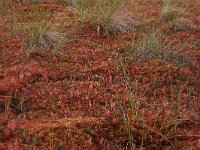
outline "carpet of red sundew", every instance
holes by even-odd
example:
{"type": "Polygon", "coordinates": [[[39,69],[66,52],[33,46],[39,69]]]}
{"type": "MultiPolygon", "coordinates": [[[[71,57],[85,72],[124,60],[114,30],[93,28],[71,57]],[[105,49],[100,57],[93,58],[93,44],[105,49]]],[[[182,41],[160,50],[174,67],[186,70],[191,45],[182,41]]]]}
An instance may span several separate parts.
{"type": "MultiPolygon", "coordinates": [[[[61,54],[51,54],[47,48],[40,48],[39,52],[28,55],[22,45],[20,35],[9,32],[11,24],[5,20],[0,21],[2,27],[0,38],[0,130],[0,149],[18,150],[26,149],[115,149],[127,142],[127,136],[125,126],[121,116],[120,108],[116,103],[117,100],[129,113],[129,99],[119,63],[118,58],[132,42],[132,35],[126,34],[119,34],[106,36],[98,32],[87,24],[79,26],[72,35],[73,40],[66,44],[61,54]],[[120,44],[116,41],[120,38],[120,44]],[[115,51],[119,47],[119,52],[115,51]]],[[[190,147],[197,150],[200,146],[200,138],[199,111],[200,107],[199,96],[200,87],[199,56],[199,47],[191,47],[183,52],[192,57],[193,68],[185,67],[179,67],[172,63],[155,60],[150,61],[133,63],[129,61],[123,65],[127,71],[127,75],[139,83],[136,91],[136,82],[131,82],[131,87],[135,94],[133,98],[140,102],[139,111],[139,115],[148,126],[145,130],[133,131],[134,143],[140,146],[143,137],[144,139],[144,145],[149,149],[181,149],[190,147]],[[171,130],[171,126],[176,124],[175,120],[180,120],[179,124],[176,130],[176,139],[171,135],[168,140],[159,141],[163,135],[171,130]],[[175,106],[180,110],[177,119],[175,106]],[[177,146],[170,143],[178,139],[177,146]]],[[[68,20],[77,15],[72,7],[54,3],[44,3],[38,5],[42,9],[57,12],[61,18],[66,12],[68,20]],[[72,11],[63,11],[67,7],[72,11]]],[[[166,40],[169,40],[173,37],[179,37],[176,46],[178,51],[186,38],[190,44],[200,40],[199,33],[191,32],[175,32],[167,34],[166,40]]],[[[68,21],[62,30],[67,32],[73,28],[73,21],[68,21]]],[[[28,3],[24,5],[13,3],[13,8],[25,10],[28,9],[28,3]]],[[[29,14],[25,16],[18,14],[19,20],[25,21],[34,16],[29,14]]],[[[153,18],[158,13],[158,9],[148,9],[153,18]]],[[[196,13],[193,19],[198,26],[200,25],[199,19],[200,15],[196,13]]],[[[191,5],[191,7],[197,10],[197,5],[191,5]]],[[[136,129],[135,125],[131,122],[130,124],[136,129]]],[[[59,20],[59,16],[55,20],[59,20]]]]}

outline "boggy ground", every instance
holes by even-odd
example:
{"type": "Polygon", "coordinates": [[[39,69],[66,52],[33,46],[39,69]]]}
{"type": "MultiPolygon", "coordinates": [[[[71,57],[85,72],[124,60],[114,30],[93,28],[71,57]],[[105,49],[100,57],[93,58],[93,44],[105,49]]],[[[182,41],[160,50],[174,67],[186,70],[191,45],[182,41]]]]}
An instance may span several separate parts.
{"type": "MultiPolygon", "coordinates": [[[[136,31],[129,33],[118,33],[106,35],[101,29],[99,31],[89,23],[80,23],[77,19],[78,15],[74,6],[64,4],[60,2],[43,2],[37,3],[34,5],[48,15],[43,16],[39,16],[44,18],[53,13],[52,19],[55,27],[58,22],[65,21],[59,31],[66,35],[67,41],[64,43],[61,51],[54,51],[51,46],[38,46],[32,49],[29,47],[24,46],[23,35],[21,31],[18,27],[18,23],[28,22],[34,15],[31,9],[31,3],[21,3],[13,0],[8,7],[1,8],[0,33],[0,149],[18,150],[29,149],[56,149],[60,150],[93,149],[134,149],[200,149],[200,91],[199,52],[200,35],[198,30],[172,31],[166,32],[166,40],[170,41],[175,37],[177,40],[174,46],[178,53],[181,49],[181,44],[187,41],[189,45],[184,51],[185,56],[190,56],[189,61],[191,65],[187,66],[180,66],[168,61],[155,59],[132,61],[126,54],[126,50],[131,48],[132,41],[143,33],[136,31]],[[12,22],[13,15],[15,15],[17,22],[12,22]]],[[[146,19],[152,22],[158,14],[161,4],[157,2],[146,1],[146,3],[133,3],[133,7],[140,18],[145,11],[150,15],[146,19]]],[[[193,21],[197,28],[200,26],[200,3],[193,1],[188,7],[190,8],[186,16],[193,21]]],[[[164,23],[163,30],[166,31],[166,26],[164,23]]]]}

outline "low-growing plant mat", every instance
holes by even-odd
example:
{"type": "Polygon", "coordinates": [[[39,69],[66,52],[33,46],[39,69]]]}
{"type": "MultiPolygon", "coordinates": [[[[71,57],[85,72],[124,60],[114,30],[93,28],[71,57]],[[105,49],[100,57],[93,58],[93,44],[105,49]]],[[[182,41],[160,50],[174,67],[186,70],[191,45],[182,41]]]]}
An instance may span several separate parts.
{"type": "MultiPolygon", "coordinates": [[[[175,31],[161,23],[160,26],[164,26],[163,41],[171,44],[171,51],[176,54],[180,54],[191,65],[180,65],[175,62],[157,58],[133,61],[130,51],[134,42],[141,39],[149,32],[162,4],[158,2],[147,1],[134,3],[133,1],[129,1],[132,5],[137,4],[138,18],[142,17],[141,13],[146,9],[149,14],[146,19],[147,24],[144,29],[121,33],[105,34],[103,30],[97,30],[90,22],[82,23],[78,21],[78,15],[74,6],[55,1],[34,3],[34,7],[39,7],[40,11],[50,15],[53,27],[68,37],[68,42],[62,45],[62,51],[57,51],[51,46],[29,48],[23,45],[24,38],[20,30],[15,33],[18,24],[28,22],[41,17],[48,17],[39,15],[31,9],[33,4],[13,1],[7,7],[11,9],[8,14],[1,13],[0,26],[0,74],[0,149],[18,150],[33,149],[37,150],[54,149],[63,150],[68,149],[73,150],[86,149],[90,150],[101,149],[115,150],[136,149],[200,149],[200,67],[199,63],[200,53],[198,44],[200,40],[199,33],[194,31],[175,31]],[[50,12],[55,12],[51,17],[50,12]]],[[[198,2],[193,2],[187,7],[191,7],[188,17],[198,29],[200,25],[200,14],[197,8],[198,2]]],[[[125,5],[124,9],[130,6],[125,5]]]]}

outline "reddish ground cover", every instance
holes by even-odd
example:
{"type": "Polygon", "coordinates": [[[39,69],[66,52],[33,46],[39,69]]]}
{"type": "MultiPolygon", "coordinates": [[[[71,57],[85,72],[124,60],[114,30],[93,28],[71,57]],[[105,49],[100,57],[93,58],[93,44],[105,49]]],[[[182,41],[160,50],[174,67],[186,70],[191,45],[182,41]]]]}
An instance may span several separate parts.
{"type": "MultiPolygon", "coordinates": [[[[0,20],[1,31],[0,38],[0,149],[18,150],[19,149],[90,149],[120,149],[120,147],[126,147],[129,138],[127,134],[126,126],[123,120],[123,115],[130,114],[130,99],[119,62],[123,57],[127,47],[131,47],[133,35],[128,33],[105,36],[101,30],[99,35],[97,31],[88,24],[80,24],[73,26],[74,21],[73,18],[77,15],[73,7],[51,2],[53,3],[48,3],[38,4],[41,9],[47,11],[57,13],[55,20],[59,20],[66,15],[67,19],[66,23],[63,27],[61,31],[69,33],[71,40],[65,44],[62,53],[52,53],[51,48],[43,47],[38,48],[39,50],[28,55],[26,49],[23,45],[20,33],[16,32],[11,32],[11,24],[8,17],[0,20]],[[127,114],[121,113],[121,108],[127,111],[127,114]],[[71,34],[68,30],[74,31],[71,34]]],[[[133,97],[139,104],[138,115],[146,125],[142,130],[134,121],[129,121],[132,127],[133,145],[138,148],[142,145],[148,149],[200,149],[200,83],[199,48],[200,36],[199,32],[169,32],[166,37],[166,41],[176,37],[179,39],[175,45],[178,53],[182,44],[187,40],[191,44],[197,44],[185,50],[184,54],[190,57],[191,67],[186,66],[182,67],[176,65],[172,63],[159,60],[155,60],[132,62],[128,60],[122,65],[126,70],[127,74],[133,81],[130,86],[134,94],[133,97]]],[[[200,15],[198,9],[199,4],[195,3],[190,6],[193,10],[189,16],[199,28],[200,25],[200,15]]],[[[29,4],[24,4],[13,3],[12,7],[25,11],[29,8],[29,4]]],[[[20,14],[16,14],[21,21],[24,22],[32,17],[30,13],[25,16],[20,14]]],[[[150,11],[152,21],[158,10],[151,8],[150,11]]]]}

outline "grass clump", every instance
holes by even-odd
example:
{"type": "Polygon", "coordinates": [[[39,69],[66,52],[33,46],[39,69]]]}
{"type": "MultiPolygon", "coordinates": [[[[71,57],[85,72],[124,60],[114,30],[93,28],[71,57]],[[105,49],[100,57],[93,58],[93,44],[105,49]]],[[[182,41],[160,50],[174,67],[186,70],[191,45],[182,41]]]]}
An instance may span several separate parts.
{"type": "Polygon", "coordinates": [[[79,0],[58,0],[59,2],[69,5],[73,5],[79,0]]]}
{"type": "Polygon", "coordinates": [[[142,38],[138,40],[133,42],[131,50],[130,49],[131,57],[132,61],[146,61],[154,59],[162,60],[175,63],[175,64],[180,65],[187,65],[191,66],[190,62],[188,60],[184,55],[176,53],[173,50],[173,46],[172,46],[174,42],[168,43],[164,42],[164,40],[162,34],[158,31],[156,32],[152,32],[147,34],[142,38]]]}
{"type": "Polygon", "coordinates": [[[163,21],[173,21],[177,19],[183,15],[183,13],[184,15],[186,11],[186,7],[189,3],[189,1],[187,0],[180,1],[178,0],[179,1],[170,0],[164,0],[162,1],[163,3],[160,15],[160,20],[163,21]]]}
{"type": "Polygon", "coordinates": [[[120,13],[119,9],[120,9],[121,4],[119,1],[113,0],[98,0],[94,1],[88,0],[84,0],[86,1],[77,1],[76,4],[76,8],[79,15],[79,19],[81,23],[88,23],[88,22],[95,28],[99,31],[99,30],[103,31],[105,35],[113,34],[118,33],[126,33],[134,31],[137,27],[141,25],[140,21],[130,16],[120,13]]]}
{"type": "Polygon", "coordinates": [[[109,21],[105,24],[101,24],[100,26],[103,30],[106,35],[110,34],[121,33],[128,33],[136,30],[137,28],[142,26],[142,25],[140,21],[135,19],[128,16],[122,15],[113,15],[113,17],[111,17],[109,21]]]}
{"type": "Polygon", "coordinates": [[[79,19],[81,23],[90,22],[97,24],[102,24],[108,21],[117,9],[118,5],[118,2],[115,0],[98,0],[94,1],[90,0],[86,0],[82,1],[78,1],[75,3],[76,9],[79,15],[79,19]]]}
{"type": "Polygon", "coordinates": [[[43,36],[47,34],[47,33],[50,29],[50,25],[49,22],[45,21],[40,21],[42,22],[37,21],[34,21],[30,22],[24,25],[25,30],[24,35],[25,43],[26,43],[28,47],[34,47],[38,46],[43,36]]]}
{"type": "Polygon", "coordinates": [[[196,25],[190,20],[185,18],[182,18],[178,19],[174,22],[173,29],[176,31],[197,31],[198,29],[196,25]]]}
{"type": "Polygon", "coordinates": [[[180,8],[175,6],[168,6],[168,5],[162,9],[161,16],[161,20],[166,21],[173,20],[177,18],[183,11],[184,10],[180,8]]]}
{"type": "Polygon", "coordinates": [[[64,41],[65,40],[64,35],[54,30],[52,30],[50,22],[46,21],[42,20],[44,21],[33,21],[28,23],[24,25],[24,34],[23,32],[24,38],[24,42],[26,46],[33,49],[39,46],[43,46],[48,47],[48,46],[53,47],[59,49],[61,49],[64,41]]]}

